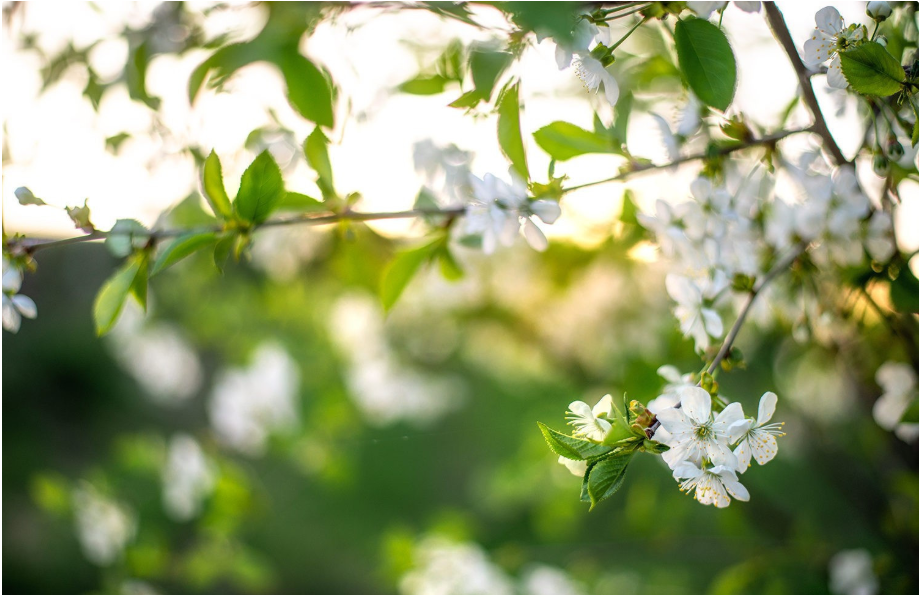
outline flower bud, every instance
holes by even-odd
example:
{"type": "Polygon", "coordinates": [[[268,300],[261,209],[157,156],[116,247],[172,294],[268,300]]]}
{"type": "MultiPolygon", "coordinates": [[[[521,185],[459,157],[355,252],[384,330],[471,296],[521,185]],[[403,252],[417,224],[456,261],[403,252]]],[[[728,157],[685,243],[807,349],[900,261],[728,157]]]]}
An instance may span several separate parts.
{"type": "Polygon", "coordinates": [[[872,1],[867,3],[866,14],[878,22],[886,20],[892,14],[892,9],[888,1],[872,1]]]}
{"type": "Polygon", "coordinates": [[[874,153],[873,164],[874,173],[881,177],[886,177],[889,172],[889,160],[880,152],[874,153]]]}
{"type": "Polygon", "coordinates": [[[903,146],[899,143],[895,136],[893,136],[888,139],[887,149],[887,153],[890,159],[894,161],[900,160],[904,155],[904,150],[903,146]]]}

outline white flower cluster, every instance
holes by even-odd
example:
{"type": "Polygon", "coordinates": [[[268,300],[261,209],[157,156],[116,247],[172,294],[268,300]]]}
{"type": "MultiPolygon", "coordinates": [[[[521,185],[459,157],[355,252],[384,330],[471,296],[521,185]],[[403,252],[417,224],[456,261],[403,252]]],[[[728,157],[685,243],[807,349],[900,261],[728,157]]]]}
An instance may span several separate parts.
{"type": "Polygon", "coordinates": [[[874,571],[873,557],[870,552],[865,549],[840,550],[829,560],[829,591],[835,595],[876,595],[879,591],[879,581],[874,571]]]}
{"type": "Polygon", "coordinates": [[[297,365],[283,348],[273,343],[268,343],[258,346],[249,369],[226,369],[218,375],[208,408],[211,424],[221,442],[245,454],[260,455],[264,451],[270,434],[289,429],[296,425],[299,417],[297,400],[299,380],[299,373],[297,365]]]}
{"type": "Polygon", "coordinates": [[[840,89],[845,89],[848,85],[841,68],[839,52],[849,48],[867,37],[866,29],[861,26],[853,25],[846,27],[845,21],[836,8],[830,6],[821,9],[815,14],[816,28],[812,35],[804,44],[804,62],[807,67],[814,69],[831,60],[827,74],[827,81],[830,86],[840,89]]]}
{"type": "Polygon", "coordinates": [[[18,293],[21,287],[22,279],[21,272],[4,257],[2,265],[2,323],[3,329],[13,333],[19,332],[22,317],[33,319],[37,317],[37,308],[33,300],[26,296],[18,293]]]}
{"type": "Polygon", "coordinates": [[[470,175],[472,194],[466,209],[466,223],[464,233],[481,237],[483,251],[487,254],[492,254],[498,245],[511,246],[521,230],[529,245],[536,250],[543,251],[549,244],[543,233],[533,220],[534,216],[546,224],[552,224],[559,218],[561,211],[559,202],[551,200],[528,200],[527,189],[521,181],[516,179],[510,184],[490,174],[486,174],[483,179],[470,175]]]}
{"type": "Polygon", "coordinates": [[[135,537],[137,526],[136,515],[127,507],[104,496],[95,487],[85,482],[74,490],[72,497],[77,536],[84,554],[89,561],[99,566],[108,566],[117,560],[123,553],[126,546],[135,537]]]}
{"type": "Polygon", "coordinates": [[[672,384],[667,388],[668,394],[659,396],[659,404],[678,397],[678,405],[662,409],[655,415],[660,425],[651,439],[670,447],[662,456],[671,469],[682,490],[694,494],[699,502],[722,508],[729,505],[731,497],[746,502],[749,498],[748,490],[738,481],[738,474],[744,473],[750,465],[752,457],[762,466],[773,459],[777,452],[776,436],[782,436],[782,423],[769,423],[776,407],[777,396],[769,391],[761,397],[757,418],[746,418],[739,403],[731,403],[717,414],[712,409],[712,399],[708,392],[698,386],[688,386],[683,383],[676,387],[672,384]]]}
{"type": "Polygon", "coordinates": [[[185,434],[178,434],[171,439],[167,457],[167,461],[162,473],[164,506],[169,516],[178,521],[190,520],[199,513],[204,499],[210,495],[214,487],[216,474],[213,464],[208,459],[195,439],[185,434]]]}
{"type": "Polygon", "coordinates": [[[883,388],[883,393],[875,403],[873,409],[874,420],[882,427],[893,432],[901,439],[906,442],[914,442],[918,440],[919,432],[919,423],[902,422],[901,419],[912,403],[918,401],[918,376],[912,367],[908,364],[892,362],[886,362],[876,372],[876,383],[883,388]]]}
{"type": "Polygon", "coordinates": [[[418,542],[414,548],[414,567],[401,578],[398,591],[403,595],[549,595],[584,595],[585,589],[560,569],[545,565],[533,564],[526,567],[519,582],[491,560],[485,551],[477,544],[468,542],[458,543],[439,536],[428,536],[418,542]]]}
{"type": "Polygon", "coordinates": [[[473,158],[473,152],[462,150],[452,144],[444,146],[438,146],[430,139],[426,139],[413,144],[413,160],[415,170],[423,176],[426,187],[437,195],[444,198],[444,206],[450,207],[462,205],[464,201],[465,191],[469,190],[470,168],[473,158]]]}

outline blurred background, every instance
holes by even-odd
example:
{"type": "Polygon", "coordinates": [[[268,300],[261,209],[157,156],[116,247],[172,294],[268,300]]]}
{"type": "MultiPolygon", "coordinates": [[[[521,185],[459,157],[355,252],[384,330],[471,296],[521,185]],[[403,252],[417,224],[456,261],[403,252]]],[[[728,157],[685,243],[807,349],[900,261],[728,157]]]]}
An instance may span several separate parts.
{"type": "MultiPolygon", "coordinates": [[[[94,294],[118,263],[100,243],[41,250],[20,291],[37,302],[39,317],[3,339],[3,586],[11,593],[258,593],[551,594],[916,593],[918,588],[918,446],[877,425],[870,411],[883,391],[875,372],[885,362],[907,359],[876,311],[845,288],[827,287],[820,317],[779,286],[739,335],[748,368],[720,376],[721,393],[752,411],[768,389],[781,397],[774,420],[787,422],[776,461],[743,475],[752,499],[717,511],[681,494],[662,461],[638,456],[620,492],[591,512],[579,500],[579,482],[549,453],[535,422],[563,430],[567,404],[612,393],[647,402],[666,384],[656,369],[667,363],[689,373],[703,364],[677,329],[663,285],[666,269],[623,199],[626,192],[646,212],[657,198],[684,199],[695,165],[621,185],[590,188],[567,197],[545,254],[520,243],[491,256],[458,246],[463,279],[448,281],[435,269],[418,275],[387,315],[377,296],[383,269],[398,249],[425,233],[418,223],[396,222],[260,230],[250,260],[216,270],[209,254],[197,254],[154,279],[147,316],[130,303],[110,336],[96,339],[91,316],[94,294]]],[[[283,168],[288,189],[319,194],[299,146],[312,127],[289,107],[279,72],[266,64],[249,65],[190,105],[186,91],[189,75],[217,46],[256,35],[268,18],[266,4],[106,3],[4,3],[3,230],[53,238],[75,233],[62,209],[19,205],[12,190],[23,185],[56,207],[88,203],[101,230],[121,218],[188,226],[211,220],[197,189],[197,158],[214,148],[222,157],[230,190],[254,154],[268,147],[283,168]]],[[[300,49],[332,73],[339,99],[331,156],[339,187],[361,193],[360,210],[409,209],[422,183],[438,185],[412,159],[421,142],[458,146],[476,174],[508,169],[495,141],[495,116],[446,107],[458,91],[420,97],[395,91],[442,52],[448,40],[488,41],[508,27],[497,11],[477,7],[478,28],[422,10],[396,10],[383,5],[320,13],[299,5],[314,27],[300,49]]],[[[725,14],[742,73],[735,109],[772,128],[795,92],[796,80],[760,16],[736,11],[725,14]]],[[[521,60],[527,132],[559,118],[590,128],[594,112],[609,118],[610,107],[586,94],[571,71],[558,71],[549,41],[528,47],[521,60]]],[[[653,92],[638,96],[627,142],[635,154],[662,161],[669,155],[651,111],[676,122],[681,81],[664,58],[616,67],[622,90],[655,81],[653,92]]],[[[864,127],[853,98],[817,85],[834,133],[846,150],[855,151],[864,127]]],[[[917,176],[896,211],[899,248],[917,254],[917,176]]],[[[619,163],[614,156],[585,156],[557,166],[577,182],[606,177],[619,163]]],[[[780,3],[798,44],[811,32],[816,5],[780,3]]],[[[624,48],[639,55],[657,51],[662,40],[639,34],[624,48]]],[[[531,141],[528,154],[535,172],[550,162],[531,141]]],[[[785,146],[793,153],[811,148],[809,139],[791,138],[785,146]]],[[[860,19],[863,2],[841,7],[847,19],[860,19]]],[[[917,279],[900,299],[917,302],[917,279]]],[[[797,107],[787,127],[809,122],[797,107]]]]}

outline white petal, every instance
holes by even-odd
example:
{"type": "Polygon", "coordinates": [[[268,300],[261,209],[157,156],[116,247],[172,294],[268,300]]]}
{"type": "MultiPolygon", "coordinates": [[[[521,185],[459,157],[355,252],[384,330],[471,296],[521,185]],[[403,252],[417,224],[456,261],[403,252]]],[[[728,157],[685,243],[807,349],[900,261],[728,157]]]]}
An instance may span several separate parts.
{"type": "Polygon", "coordinates": [[[672,392],[671,393],[663,394],[651,400],[646,406],[647,410],[654,414],[657,414],[667,409],[672,409],[679,403],[680,398],[676,393],[672,392]]]}
{"type": "Polygon", "coordinates": [[[730,424],[727,429],[727,433],[729,434],[729,443],[732,444],[738,441],[751,427],[752,421],[748,419],[741,419],[730,424]]]}
{"type": "Polygon", "coordinates": [[[703,203],[707,202],[712,190],[712,185],[709,179],[702,177],[698,177],[691,183],[690,188],[691,194],[698,202],[703,203]]]}
{"type": "Polygon", "coordinates": [[[573,52],[565,48],[564,46],[557,44],[555,52],[555,59],[560,70],[563,70],[569,67],[572,61],[573,56],[573,52]]]}
{"type": "Polygon", "coordinates": [[[682,381],[680,372],[675,366],[669,365],[662,365],[657,370],[657,374],[670,383],[679,383],[682,381]]]}
{"type": "Polygon", "coordinates": [[[600,417],[604,416],[607,417],[611,416],[614,407],[612,395],[608,394],[601,398],[592,410],[593,417],[600,417]]]}
{"type": "Polygon", "coordinates": [[[844,19],[834,7],[828,6],[818,11],[815,16],[816,25],[819,30],[829,35],[835,35],[843,29],[845,24],[844,19]]]}
{"type": "Polygon", "coordinates": [[[811,38],[804,43],[803,57],[805,65],[809,68],[815,68],[829,60],[836,51],[835,41],[834,37],[829,37],[817,30],[816,30],[811,38]]]}
{"type": "Polygon", "coordinates": [[[14,295],[11,300],[14,306],[22,316],[32,319],[36,318],[37,314],[37,309],[36,305],[32,299],[24,295],[18,294],[20,295],[14,295]]]}
{"type": "Polygon", "coordinates": [[[674,435],[692,432],[694,428],[685,412],[675,408],[670,408],[664,410],[657,414],[657,419],[660,423],[662,427],[666,429],[669,433],[674,435]]]}
{"type": "Polygon", "coordinates": [[[764,393],[760,401],[756,426],[761,426],[767,423],[772,417],[775,411],[777,400],[777,395],[771,391],[764,393]]]}
{"type": "Polygon", "coordinates": [[[701,469],[692,463],[685,461],[675,466],[673,473],[674,478],[687,479],[700,477],[703,473],[701,469]]]}
{"type": "MultiPolygon", "coordinates": [[[[671,446],[671,449],[662,454],[662,459],[671,469],[675,469],[683,463],[687,462],[691,455],[688,451],[688,443],[686,442],[675,446],[671,446]]],[[[694,463],[699,462],[699,457],[695,456],[694,463]]]]}
{"type": "Polygon", "coordinates": [[[687,416],[699,424],[703,424],[710,421],[711,406],[711,397],[703,388],[696,387],[683,387],[679,389],[681,396],[681,403],[682,409],[687,416]]]}
{"type": "Polygon", "coordinates": [[[679,304],[695,306],[700,304],[702,297],[699,289],[691,280],[686,277],[674,274],[668,274],[666,277],[666,289],[669,296],[679,304]]]}
{"type": "Polygon", "coordinates": [[[2,276],[2,288],[4,292],[11,293],[17,293],[21,287],[22,277],[18,269],[9,265],[6,265],[6,261],[4,261],[4,268],[2,276]]]}
{"type": "Polygon", "coordinates": [[[734,1],[733,4],[738,8],[748,13],[756,13],[760,12],[762,3],[759,1],[734,1]]]}
{"type": "Polygon", "coordinates": [[[585,402],[579,401],[573,401],[569,406],[569,410],[581,418],[590,419],[594,417],[592,413],[592,409],[585,402]]]}
{"type": "Polygon", "coordinates": [[[543,199],[541,200],[533,201],[530,205],[530,210],[546,224],[553,224],[561,216],[561,209],[560,204],[556,201],[543,199]]]}
{"type": "Polygon", "coordinates": [[[706,331],[711,337],[718,338],[722,336],[723,332],[723,326],[722,321],[718,314],[713,310],[708,308],[702,308],[701,311],[706,331]]]}
{"type": "Polygon", "coordinates": [[[827,74],[827,83],[832,87],[840,89],[845,89],[849,86],[844,76],[841,67],[840,58],[836,55],[829,66],[827,74]]]}
{"type": "Polygon", "coordinates": [[[777,453],[778,447],[776,439],[774,436],[763,431],[754,430],[749,436],[748,441],[752,450],[752,454],[759,464],[763,465],[772,460],[777,453]]]}
{"type": "Polygon", "coordinates": [[[739,473],[743,473],[747,470],[751,463],[751,450],[748,439],[743,439],[739,446],[735,449],[734,454],[737,459],[737,469],[739,473]]]}
{"type": "Polygon", "coordinates": [[[542,252],[546,250],[548,246],[548,241],[543,233],[530,218],[525,218],[522,220],[525,239],[532,248],[537,251],[542,252]]]}
{"type": "Polygon", "coordinates": [[[21,316],[7,296],[4,293],[3,297],[2,312],[2,325],[4,329],[15,334],[19,330],[21,321],[21,316]]]}
{"type": "Polygon", "coordinates": [[[616,105],[619,97],[619,86],[615,78],[606,70],[604,70],[601,76],[605,89],[605,97],[612,107],[616,105]]]}
{"type": "Polygon", "coordinates": [[[746,502],[750,500],[750,495],[748,491],[741,483],[736,480],[724,480],[723,484],[728,492],[737,500],[746,502]]]}
{"type": "Polygon", "coordinates": [[[584,476],[585,471],[587,467],[587,463],[584,461],[575,461],[561,456],[558,460],[559,463],[564,465],[572,474],[580,477],[584,476]]]}
{"type": "Polygon", "coordinates": [[[744,421],[743,411],[740,403],[735,402],[728,405],[723,411],[718,414],[713,426],[716,426],[722,431],[728,432],[729,427],[735,423],[740,421],[744,421]]]}

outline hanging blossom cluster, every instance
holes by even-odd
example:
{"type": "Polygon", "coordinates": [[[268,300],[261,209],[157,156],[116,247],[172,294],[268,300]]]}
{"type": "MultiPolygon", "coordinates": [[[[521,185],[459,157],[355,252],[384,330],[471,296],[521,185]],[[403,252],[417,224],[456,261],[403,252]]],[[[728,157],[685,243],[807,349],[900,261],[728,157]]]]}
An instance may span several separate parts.
{"type": "MultiPolygon", "coordinates": [[[[613,106],[617,103],[619,96],[619,86],[616,80],[606,67],[614,62],[610,52],[611,37],[610,27],[604,26],[600,27],[586,20],[580,20],[573,29],[571,39],[564,42],[556,42],[555,58],[560,71],[573,66],[575,73],[588,91],[596,93],[603,88],[605,99],[613,106]]],[[[543,40],[538,35],[538,41],[543,40]]]]}
{"type": "Polygon", "coordinates": [[[782,436],[783,423],[771,423],[778,397],[772,392],[764,393],[760,402],[757,417],[746,417],[740,404],[736,402],[724,406],[722,397],[714,399],[708,391],[693,383],[693,375],[682,376],[674,367],[662,367],[659,372],[668,382],[661,394],[644,406],[635,401],[625,406],[626,414],[620,411],[609,394],[592,407],[581,401],[570,403],[567,422],[575,428],[571,437],[543,431],[552,450],[560,453],[560,461],[575,475],[582,475],[591,502],[610,496],[619,486],[619,480],[608,486],[602,473],[592,474],[601,461],[615,461],[610,467],[622,476],[632,455],[638,451],[660,454],[671,470],[682,491],[694,495],[699,502],[721,508],[728,506],[732,498],[748,502],[749,493],[739,480],[754,460],[764,466],[778,454],[777,436],[782,436]],[[592,493],[592,482],[600,484],[602,498],[598,498],[592,493]]]}
{"type": "MultiPolygon", "coordinates": [[[[785,163],[784,171],[798,191],[797,200],[788,200],[770,192],[763,198],[743,184],[733,193],[701,176],[690,185],[691,199],[674,205],[661,199],[656,202],[654,214],[638,214],[639,223],[652,233],[663,257],[672,264],[672,272],[666,276],[666,290],[675,303],[674,313],[684,336],[693,339],[698,352],[704,353],[713,341],[723,338],[725,328],[720,312],[729,299],[734,284],[741,284],[740,290],[747,291],[780,255],[797,249],[797,245],[808,245],[813,259],[816,263],[846,266],[860,264],[868,255],[876,262],[887,262],[895,250],[891,216],[883,210],[873,210],[871,202],[859,187],[855,173],[851,167],[831,168],[817,152],[803,154],[797,165],[785,163]]],[[[774,178],[765,172],[762,181],[773,188],[774,178]]]]}
{"type": "Polygon", "coordinates": [[[32,299],[19,293],[22,282],[22,275],[20,270],[11,264],[9,260],[4,257],[2,265],[2,325],[4,330],[15,333],[19,330],[22,317],[33,319],[37,317],[37,307],[32,299]]]}

